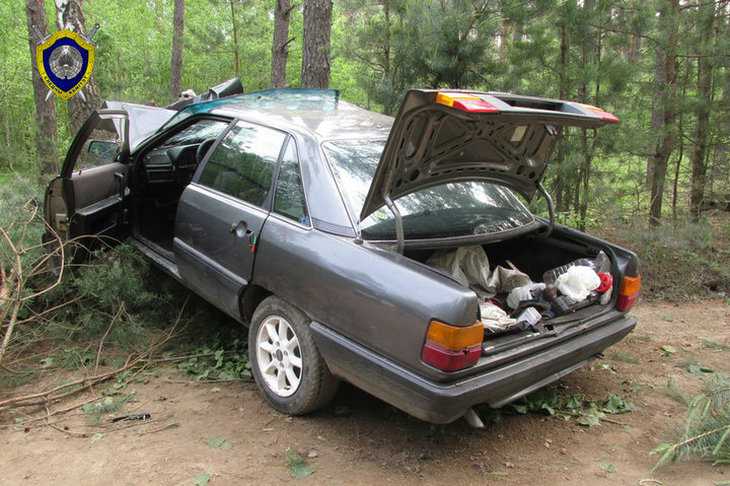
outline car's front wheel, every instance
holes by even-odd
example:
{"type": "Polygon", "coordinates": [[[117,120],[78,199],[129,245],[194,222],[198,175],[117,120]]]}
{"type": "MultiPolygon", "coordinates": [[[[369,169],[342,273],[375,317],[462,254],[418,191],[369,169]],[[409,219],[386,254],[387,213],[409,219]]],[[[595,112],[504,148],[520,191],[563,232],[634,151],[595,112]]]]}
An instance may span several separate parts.
{"type": "Polygon", "coordinates": [[[309,413],[326,405],[333,397],[337,388],[337,381],[330,372],[315,345],[306,315],[294,307],[277,297],[271,296],[261,302],[254,313],[249,330],[249,357],[254,378],[263,395],[276,410],[291,415],[299,415],[309,413]]]}

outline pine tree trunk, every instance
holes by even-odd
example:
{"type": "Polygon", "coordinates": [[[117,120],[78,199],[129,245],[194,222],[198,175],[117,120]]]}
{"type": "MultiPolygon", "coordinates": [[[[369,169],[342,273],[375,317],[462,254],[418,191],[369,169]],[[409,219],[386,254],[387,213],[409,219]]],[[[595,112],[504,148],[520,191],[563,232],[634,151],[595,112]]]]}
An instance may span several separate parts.
{"type": "MultiPolygon", "coordinates": [[[[672,195],[672,219],[676,224],[677,216],[677,209],[679,178],[684,152],[684,124],[683,111],[681,111],[678,116],[678,127],[677,131],[679,140],[677,159],[674,172],[672,195]]],[[[692,70],[692,63],[687,59],[685,68],[685,72],[683,77],[681,98],[685,100],[690,73],[692,70]]]]}
{"type": "Polygon", "coordinates": [[[304,37],[301,76],[301,87],[324,88],[329,87],[330,67],[330,45],[332,4],[332,0],[305,0],[303,13],[304,21],[304,27],[303,31],[304,37]]]}
{"type": "MultiPolygon", "coordinates": [[[[100,107],[102,101],[100,96],[98,87],[92,74],[92,76],[83,90],[84,99],[80,94],[77,94],[68,101],[71,134],[75,134],[78,130],[91,114],[100,107]]],[[[65,4],[56,0],[56,4],[59,24],[58,29],[69,27],[76,32],[86,34],[85,21],[82,8],[82,4],[83,0],[67,0],[63,12],[58,8],[65,4]]]]}
{"type": "Polygon", "coordinates": [[[674,148],[675,134],[674,119],[676,115],[677,69],[677,56],[679,17],[679,0],[663,0],[660,11],[660,37],[665,40],[664,46],[657,46],[656,60],[658,64],[657,69],[657,85],[658,91],[654,109],[657,123],[656,133],[657,137],[647,165],[653,167],[653,173],[651,178],[650,207],[649,219],[651,224],[657,225],[661,221],[663,199],[668,160],[674,148]]]}
{"type": "MultiPolygon", "coordinates": [[[[575,209],[579,216],[578,225],[579,229],[584,230],[586,226],[593,150],[594,142],[589,144],[588,133],[586,129],[582,129],[580,138],[582,157],[579,173],[578,184],[576,188],[576,202],[575,209]]],[[[597,31],[599,47],[595,48],[596,43],[591,30],[587,29],[581,42],[581,59],[584,69],[589,69],[591,64],[598,63],[600,59],[600,47],[600,40],[601,32],[597,31]]],[[[585,73],[578,89],[579,99],[584,103],[589,103],[589,80],[585,73]]],[[[594,0],[584,0],[583,8],[589,18],[595,14],[594,0]]],[[[594,104],[598,101],[593,99],[594,104]]],[[[596,87],[596,98],[598,89],[596,87]]]]}
{"type": "Polygon", "coordinates": [[[712,55],[712,44],[715,15],[715,6],[711,2],[701,7],[702,11],[702,17],[698,27],[701,31],[701,38],[698,61],[697,91],[699,99],[695,111],[697,120],[695,135],[695,143],[692,154],[691,163],[692,171],[691,182],[690,205],[691,216],[693,220],[699,220],[706,182],[706,158],[708,151],[708,133],[713,94],[712,81],[714,65],[712,55]]]}
{"type": "Polygon", "coordinates": [[[170,89],[171,99],[174,100],[178,98],[181,92],[181,81],[183,62],[183,45],[185,0],[174,0],[173,30],[173,35],[171,53],[171,74],[170,89]]]}
{"type": "Polygon", "coordinates": [[[42,37],[47,35],[47,22],[45,14],[43,0],[26,0],[26,10],[32,71],[32,79],[36,119],[36,144],[40,175],[46,175],[55,174],[58,170],[58,154],[56,146],[56,133],[57,129],[55,103],[55,97],[51,96],[46,102],[48,89],[40,78],[36,64],[36,44],[44,39],[36,37],[36,33],[42,37]]]}
{"type": "MultiPolygon", "coordinates": [[[[557,141],[558,147],[555,162],[556,167],[553,190],[554,194],[556,207],[558,212],[563,212],[567,210],[566,198],[564,198],[563,164],[566,152],[565,148],[564,131],[562,131],[557,141]]],[[[559,99],[565,100],[568,96],[568,88],[569,36],[566,24],[563,22],[559,27],[560,40],[559,73],[559,99]]]]}
{"type": "Polygon", "coordinates": [[[272,46],[272,86],[276,88],[287,86],[286,74],[286,70],[288,58],[288,46],[295,38],[289,39],[289,27],[291,10],[293,8],[289,0],[275,0],[274,27],[272,46]]]}
{"type": "Polygon", "coordinates": [[[232,31],[233,37],[233,58],[234,70],[235,76],[240,78],[240,63],[239,48],[238,29],[234,5],[234,0],[229,0],[230,9],[231,15],[232,31]]]}

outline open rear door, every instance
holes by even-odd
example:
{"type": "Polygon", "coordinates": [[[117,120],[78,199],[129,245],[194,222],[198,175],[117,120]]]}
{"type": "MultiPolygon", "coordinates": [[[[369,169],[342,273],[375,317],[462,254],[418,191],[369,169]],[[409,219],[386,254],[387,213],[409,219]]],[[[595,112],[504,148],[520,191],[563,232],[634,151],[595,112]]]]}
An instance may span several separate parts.
{"type": "Polygon", "coordinates": [[[80,240],[83,236],[83,247],[88,249],[100,244],[113,245],[128,236],[127,206],[129,193],[127,181],[129,152],[129,122],[127,112],[122,110],[100,110],[92,114],[78,132],[66,156],[60,176],[50,182],[46,191],[44,208],[46,220],[51,229],[44,236],[44,241],[63,240],[80,240]]]}
{"type": "Polygon", "coordinates": [[[516,190],[530,201],[538,191],[555,142],[563,126],[594,128],[620,121],[615,116],[595,107],[574,102],[519,96],[502,93],[446,90],[411,90],[406,95],[397,115],[371,185],[360,216],[361,221],[386,204],[397,212],[392,201],[411,193],[433,186],[451,182],[485,180],[502,184],[516,190]]]}

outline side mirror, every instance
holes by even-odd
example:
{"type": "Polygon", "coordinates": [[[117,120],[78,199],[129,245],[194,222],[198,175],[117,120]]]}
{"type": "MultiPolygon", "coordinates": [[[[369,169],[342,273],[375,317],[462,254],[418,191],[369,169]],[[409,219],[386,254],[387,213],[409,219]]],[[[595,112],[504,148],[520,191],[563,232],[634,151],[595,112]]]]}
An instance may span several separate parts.
{"type": "Polygon", "coordinates": [[[117,141],[101,140],[90,140],[88,146],[87,152],[99,159],[112,161],[114,160],[119,149],[119,144],[117,141]]]}

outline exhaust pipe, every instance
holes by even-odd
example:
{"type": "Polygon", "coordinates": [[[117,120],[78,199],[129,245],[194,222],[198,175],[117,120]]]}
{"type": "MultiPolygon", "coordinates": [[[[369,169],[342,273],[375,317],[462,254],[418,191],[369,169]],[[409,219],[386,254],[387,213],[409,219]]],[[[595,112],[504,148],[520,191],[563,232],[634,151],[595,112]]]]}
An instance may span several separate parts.
{"type": "Polygon", "coordinates": [[[470,408],[464,415],[463,417],[468,424],[473,428],[478,429],[483,429],[485,426],[483,422],[479,416],[473,408],[470,408]]]}

